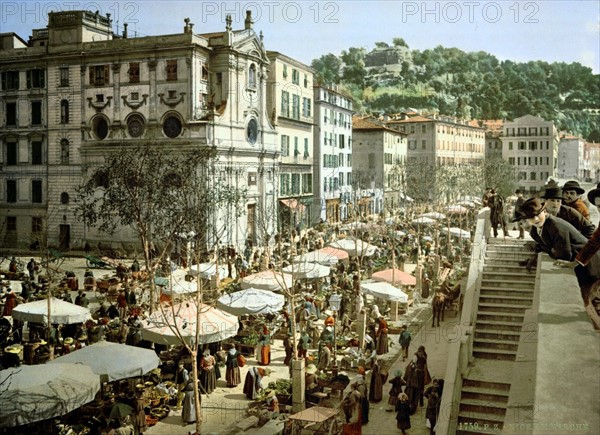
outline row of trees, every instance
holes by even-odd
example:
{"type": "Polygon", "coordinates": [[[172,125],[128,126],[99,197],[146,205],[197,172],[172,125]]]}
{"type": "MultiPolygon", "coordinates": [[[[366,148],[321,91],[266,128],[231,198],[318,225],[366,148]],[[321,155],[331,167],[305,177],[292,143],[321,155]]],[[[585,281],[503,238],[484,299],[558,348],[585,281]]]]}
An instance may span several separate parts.
{"type": "Polygon", "coordinates": [[[470,119],[512,119],[528,114],[533,114],[556,122],[559,129],[579,134],[591,141],[600,142],[600,118],[597,113],[588,112],[600,110],[600,75],[594,75],[591,69],[578,63],[532,61],[520,64],[509,60],[500,61],[494,56],[483,51],[467,53],[458,49],[440,46],[422,51],[416,50],[409,51],[405,42],[400,38],[395,38],[392,47],[384,42],[377,42],[375,49],[370,52],[363,48],[350,47],[338,56],[330,53],[312,61],[312,66],[317,72],[317,80],[321,82],[342,84],[358,103],[355,107],[360,111],[396,113],[407,107],[414,107],[470,119]],[[382,65],[372,60],[382,53],[387,54],[390,64],[382,65]]]}

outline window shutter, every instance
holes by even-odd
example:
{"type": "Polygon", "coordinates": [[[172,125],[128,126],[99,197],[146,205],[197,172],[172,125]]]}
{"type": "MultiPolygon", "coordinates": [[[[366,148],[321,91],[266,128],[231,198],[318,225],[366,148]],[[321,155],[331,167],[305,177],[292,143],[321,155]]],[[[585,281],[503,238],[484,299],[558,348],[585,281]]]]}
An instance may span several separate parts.
{"type": "Polygon", "coordinates": [[[27,89],[31,89],[32,81],[31,83],[32,71],[30,70],[28,70],[26,75],[27,83],[27,89]]]}
{"type": "Polygon", "coordinates": [[[111,65],[107,64],[105,65],[104,66],[104,79],[105,85],[110,84],[110,66],[111,65]]]}
{"type": "Polygon", "coordinates": [[[6,84],[6,79],[7,81],[6,75],[8,74],[4,72],[2,73],[1,74],[1,86],[2,90],[6,90],[7,89],[6,84]]]}
{"type": "Polygon", "coordinates": [[[95,79],[95,71],[93,66],[90,66],[89,69],[89,83],[90,85],[94,85],[95,79]]]}
{"type": "Polygon", "coordinates": [[[40,86],[41,88],[45,88],[45,79],[46,71],[47,70],[44,69],[40,70],[40,86]]]}

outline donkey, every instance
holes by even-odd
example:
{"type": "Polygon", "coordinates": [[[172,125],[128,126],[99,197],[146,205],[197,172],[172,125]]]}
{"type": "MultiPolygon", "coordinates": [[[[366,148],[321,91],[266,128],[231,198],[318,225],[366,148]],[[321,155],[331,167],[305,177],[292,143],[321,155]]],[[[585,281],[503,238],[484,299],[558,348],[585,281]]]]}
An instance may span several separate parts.
{"type": "Polygon", "coordinates": [[[437,317],[437,326],[440,327],[440,315],[443,322],[444,318],[444,311],[446,307],[446,294],[439,292],[437,292],[434,297],[432,301],[432,309],[433,313],[432,322],[432,327],[435,327],[435,322],[437,317]]]}

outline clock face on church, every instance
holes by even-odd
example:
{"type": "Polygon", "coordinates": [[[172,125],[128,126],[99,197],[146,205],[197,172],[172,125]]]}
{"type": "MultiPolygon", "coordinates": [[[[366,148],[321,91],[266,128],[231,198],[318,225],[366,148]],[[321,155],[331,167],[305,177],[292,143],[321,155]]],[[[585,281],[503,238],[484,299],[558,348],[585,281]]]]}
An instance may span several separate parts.
{"type": "Polygon", "coordinates": [[[256,119],[255,118],[251,118],[248,122],[246,132],[247,140],[251,145],[255,144],[258,136],[258,124],[256,119]]]}

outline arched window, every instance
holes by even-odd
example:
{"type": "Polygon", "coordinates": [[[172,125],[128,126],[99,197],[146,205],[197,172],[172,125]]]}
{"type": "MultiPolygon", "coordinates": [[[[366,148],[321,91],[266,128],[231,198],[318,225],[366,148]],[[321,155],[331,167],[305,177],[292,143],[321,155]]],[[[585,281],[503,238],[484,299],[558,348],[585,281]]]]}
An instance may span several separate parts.
{"type": "Polygon", "coordinates": [[[61,205],[62,204],[68,204],[69,202],[69,194],[66,192],[62,192],[60,198],[61,205]]]}
{"type": "Polygon", "coordinates": [[[251,88],[256,88],[256,66],[255,64],[251,64],[249,69],[248,78],[248,86],[251,88]]]}
{"type": "Polygon", "coordinates": [[[107,120],[103,117],[99,116],[94,119],[93,124],[93,130],[96,136],[99,140],[101,140],[105,139],[108,135],[109,128],[107,120]]]}
{"type": "Polygon", "coordinates": [[[61,147],[60,149],[61,151],[61,155],[60,153],[61,159],[61,164],[69,164],[69,159],[70,145],[68,140],[66,139],[62,139],[60,143],[61,147]]]}
{"type": "Polygon", "coordinates": [[[61,124],[68,124],[69,122],[69,102],[66,100],[62,100],[60,104],[61,106],[61,124]]]}

